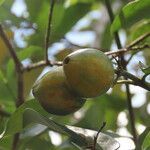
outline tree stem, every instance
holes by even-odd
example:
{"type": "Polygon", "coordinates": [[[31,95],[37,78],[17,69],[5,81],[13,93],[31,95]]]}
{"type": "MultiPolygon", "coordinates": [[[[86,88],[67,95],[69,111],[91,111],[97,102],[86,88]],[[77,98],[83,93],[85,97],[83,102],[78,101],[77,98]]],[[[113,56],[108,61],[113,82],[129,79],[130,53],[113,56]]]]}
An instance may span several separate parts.
{"type": "MultiPolygon", "coordinates": [[[[18,88],[17,90],[18,94],[16,102],[16,107],[18,107],[22,104],[24,103],[24,99],[23,90],[24,89],[23,84],[23,67],[21,62],[17,56],[16,52],[9,40],[3,29],[2,25],[0,23],[0,34],[3,40],[8,48],[8,49],[13,60],[15,64],[15,67],[17,75],[17,88],[18,88]]],[[[19,137],[20,133],[16,133],[14,136],[12,147],[12,150],[16,150],[17,148],[18,143],[19,141],[19,137]]]]}
{"type": "MultiPolygon", "coordinates": [[[[131,102],[131,96],[130,89],[128,84],[125,84],[126,88],[127,101],[128,105],[129,117],[130,115],[130,121],[132,132],[133,137],[135,145],[137,144],[137,137],[135,125],[135,119],[133,109],[131,102]]],[[[109,0],[105,0],[105,2],[107,9],[111,22],[112,23],[114,19],[114,17],[110,2],[109,0]]],[[[117,32],[115,32],[114,35],[115,39],[118,49],[121,49],[122,48],[119,36],[117,32]]],[[[120,55],[120,63],[124,70],[125,69],[126,71],[126,63],[124,59],[123,55],[120,55]]],[[[127,78],[124,79],[127,80],[127,78]]]]}

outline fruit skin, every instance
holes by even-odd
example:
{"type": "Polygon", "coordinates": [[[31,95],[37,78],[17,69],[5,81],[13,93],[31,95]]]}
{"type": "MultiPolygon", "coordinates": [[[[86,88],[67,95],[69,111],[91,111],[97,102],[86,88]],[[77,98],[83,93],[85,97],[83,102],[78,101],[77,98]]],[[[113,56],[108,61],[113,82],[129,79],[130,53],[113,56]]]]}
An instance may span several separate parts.
{"type": "Polygon", "coordinates": [[[64,59],[63,64],[64,71],[68,82],[73,90],[80,96],[86,98],[95,97],[100,95],[106,93],[112,84],[114,79],[114,69],[112,64],[108,57],[101,51],[94,49],[89,48],[85,49],[80,49],[70,54],[64,59]]]}
{"type": "Polygon", "coordinates": [[[63,68],[62,66],[54,69],[53,69],[44,75],[41,79],[37,81],[33,87],[33,91],[32,89],[33,94],[35,97],[40,103],[43,108],[47,111],[52,114],[59,115],[66,115],[74,112],[81,108],[85,102],[85,100],[76,96],[72,93],[68,87],[66,80],[66,78],[64,74],[63,68]]]}

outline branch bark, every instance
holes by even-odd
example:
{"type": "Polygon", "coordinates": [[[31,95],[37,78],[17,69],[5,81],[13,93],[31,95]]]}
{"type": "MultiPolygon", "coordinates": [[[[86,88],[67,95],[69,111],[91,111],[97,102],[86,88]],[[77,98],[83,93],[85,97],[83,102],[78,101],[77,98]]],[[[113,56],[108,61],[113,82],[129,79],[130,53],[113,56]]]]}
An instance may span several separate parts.
{"type": "Polygon", "coordinates": [[[23,71],[29,71],[33,69],[35,69],[39,67],[49,66],[53,67],[51,66],[62,66],[62,62],[61,61],[57,61],[53,62],[49,61],[47,64],[47,61],[43,60],[41,61],[40,61],[36,63],[31,64],[23,68],[23,71]]]}
{"type": "Polygon", "coordinates": [[[0,108],[0,116],[9,117],[12,115],[8,112],[0,108]]]}
{"type": "Polygon", "coordinates": [[[150,45],[146,45],[148,44],[144,45],[143,45],[135,47],[128,48],[128,47],[126,48],[122,48],[115,51],[113,51],[105,52],[106,55],[113,55],[118,56],[124,53],[135,50],[139,50],[147,48],[150,48],[150,45]]]}
{"type": "MultiPolygon", "coordinates": [[[[127,84],[133,84],[141,87],[149,91],[150,91],[150,83],[143,81],[145,80],[140,79],[132,74],[131,74],[125,70],[115,70],[115,73],[120,75],[128,79],[131,79],[133,81],[125,80],[125,84],[129,83],[127,84]]],[[[119,83],[123,83],[124,81],[123,79],[123,82],[119,82],[119,83]]]]}
{"type": "MultiPolygon", "coordinates": [[[[4,31],[2,26],[0,23],[0,34],[3,40],[8,48],[9,51],[11,56],[12,57],[15,64],[15,67],[17,75],[17,86],[18,90],[17,88],[18,93],[16,103],[16,107],[18,107],[22,104],[24,103],[23,88],[24,88],[23,85],[23,68],[22,64],[17,56],[17,55],[15,51],[15,50],[7,37],[7,36],[4,31]]],[[[14,136],[13,142],[12,145],[12,150],[16,150],[18,142],[19,142],[19,137],[20,133],[16,133],[14,136]]]]}
{"type": "MultiPolygon", "coordinates": [[[[126,83],[125,85],[126,87],[126,93],[127,97],[128,109],[129,113],[130,121],[132,132],[133,137],[135,145],[137,144],[137,135],[135,125],[135,118],[133,109],[131,101],[131,95],[130,91],[129,84],[126,83]]],[[[109,0],[105,0],[106,5],[107,9],[111,22],[113,22],[114,18],[113,12],[111,6],[110,2],[109,0]]],[[[118,49],[121,49],[122,48],[119,36],[117,32],[115,32],[114,35],[115,39],[118,49]]],[[[123,56],[124,55],[120,55],[120,60],[119,60],[122,67],[122,68],[126,70],[126,62],[123,56]]],[[[125,80],[129,79],[125,77],[125,80]]]]}
{"type": "Polygon", "coordinates": [[[4,31],[4,30],[1,24],[0,25],[0,35],[8,48],[9,52],[12,57],[15,64],[15,65],[17,72],[21,70],[22,66],[22,65],[19,59],[16,54],[15,50],[9,40],[5,32],[4,31]]]}

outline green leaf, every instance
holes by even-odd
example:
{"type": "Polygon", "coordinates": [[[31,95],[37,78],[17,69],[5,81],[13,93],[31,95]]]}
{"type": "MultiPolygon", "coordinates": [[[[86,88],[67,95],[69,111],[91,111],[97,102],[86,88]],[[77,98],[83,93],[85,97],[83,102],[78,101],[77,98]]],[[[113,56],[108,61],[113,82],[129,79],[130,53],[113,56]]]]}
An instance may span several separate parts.
{"type": "Polygon", "coordinates": [[[22,60],[23,60],[27,58],[31,58],[37,56],[35,57],[40,57],[38,56],[42,57],[43,55],[44,50],[40,47],[38,46],[32,45],[24,49],[17,53],[17,54],[21,61],[22,60]]]}
{"type": "Polygon", "coordinates": [[[132,2],[131,2],[127,4],[127,5],[123,7],[121,11],[115,18],[111,26],[111,32],[113,33],[117,31],[122,27],[127,29],[128,28],[134,24],[142,19],[147,19],[145,18],[149,19],[150,17],[150,8],[149,10],[150,6],[150,1],[148,0],[137,0],[132,2]]]}
{"type": "Polygon", "coordinates": [[[12,148],[13,136],[12,135],[10,136],[5,137],[1,139],[0,140],[0,150],[10,150],[12,148]]]}
{"type": "Polygon", "coordinates": [[[143,143],[142,148],[145,150],[149,150],[150,148],[150,131],[145,138],[143,143]]]}
{"type": "Polygon", "coordinates": [[[70,130],[66,127],[63,125],[57,123],[52,120],[47,118],[47,117],[41,115],[37,112],[33,110],[29,109],[27,109],[24,111],[23,118],[23,126],[25,127],[29,125],[29,124],[38,123],[46,126],[51,130],[55,131],[59,133],[64,134],[71,137],[72,140],[78,145],[83,146],[87,145],[87,143],[84,138],[70,130]]]}
{"type": "Polygon", "coordinates": [[[102,96],[88,100],[87,101],[85,105],[85,108],[88,104],[89,106],[87,109],[85,114],[82,118],[76,125],[79,126],[91,129],[95,129],[95,130],[99,129],[100,123],[101,125],[103,121],[106,121],[107,123],[106,129],[116,130],[117,126],[115,122],[117,121],[117,117],[120,111],[124,111],[122,110],[126,108],[126,102],[121,97],[114,95],[104,95],[102,96]],[[93,117],[94,116],[96,117],[93,117]]]}
{"type": "Polygon", "coordinates": [[[147,127],[144,131],[139,137],[138,142],[137,150],[144,149],[142,150],[147,150],[147,149],[150,145],[150,139],[149,141],[150,137],[150,127],[147,127]]]}
{"type": "Polygon", "coordinates": [[[142,70],[146,75],[149,75],[150,73],[150,67],[148,67],[142,70]]]}
{"type": "Polygon", "coordinates": [[[106,25],[105,29],[102,34],[100,38],[101,40],[101,44],[100,44],[103,49],[110,49],[110,47],[112,43],[113,38],[112,37],[110,31],[110,25],[106,25]]]}
{"type": "Polygon", "coordinates": [[[21,143],[21,145],[19,149],[20,150],[30,149],[35,150],[42,150],[40,149],[47,150],[54,149],[54,146],[50,143],[51,142],[46,140],[46,139],[38,137],[33,137],[35,138],[32,138],[28,140],[24,143],[21,143]]]}
{"type": "Polygon", "coordinates": [[[4,102],[10,100],[15,100],[15,96],[13,92],[13,90],[11,90],[10,85],[9,87],[8,81],[5,74],[0,70],[0,92],[1,90],[0,95],[0,101],[4,102]]]}
{"type": "MultiPolygon", "coordinates": [[[[52,43],[59,40],[64,37],[64,36],[75,24],[81,18],[89,11],[91,7],[91,3],[79,3],[72,5],[68,7],[65,7],[61,1],[60,3],[56,3],[54,8],[52,24],[51,40],[49,41],[52,43]]],[[[47,24],[48,17],[49,5],[48,1],[32,0],[33,1],[27,0],[26,1],[28,8],[28,10],[30,14],[30,20],[36,23],[38,28],[35,35],[34,33],[29,39],[32,44],[41,45],[43,46],[44,40],[47,24]]]]}
{"type": "Polygon", "coordinates": [[[0,5],[2,5],[5,0],[0,0],[0,5]]]}
{"type": "MultiPolygon", "coordinates": [[[[130,43],[138,38],[143,35],[148,33],[149,31],[150,24],[150,20],[143,20],[139,22],[131,27],[129,32],[127,40],[128,40],[128,43],[130,43]]],[[[148,38],[143,41],[148,43],[150,40],[150,38],[148,38]]]]}
{"type": "MultiPolygon", "coordinates": [[[[93,144],[93,140],[94,136],[97,132],[95,131],[79,128],[71,126],[65,126],[54,121],[42,115],[36,111],[28,107],[23,109],[23,105],[22,105],[19,110],[14,113],[8,122],[7,127],[5,132],[4,137],[8,136],[27,128],[28,127],[34,124],[41,124],[47,127],[51,130],[55,131],[59,133],[64,134],[70,138],[72,142],[79,146],[80,147],[84,148],[88,146],[92,146],[88,144],[93,144]],[[87,134],[84,133],[86,132],[87,134]],[[15,125],[14,123],[15,121],[15,125]],[[92,136],[91,134],[92,132],[92,136]]],[[[118,147],[118,142],[108,135],[106,135],[102,133],[100,133],[98,138],[98,142],[96,146],[98,148],[96,149],[101,149],[101,145],[106,148],[109,149],[113,149],[118,147]]],[[[33,108],[33,103],[32,104],[30,100],[30,104],[33,108]]],[[[29,107],[29,104],[28,105],[29,107]]]]}
{"type": "Polygon", "coordinates": [[[66,4],[70,6],[71,5],[78,3],[82,3],[80,2],[85,3],[92,3],[96,1],[94,0],[66,0],[66,4]]]}
{"type": "Polygon", "coordinates": [[[12,115],[9,119],[6,127],[5,134],[3,135],[8,135],[15,134],[17,132],[21,131],[23,128],[22,119],[23,121],[22,116],[22,115],[25,109],[28,108],[32,108],[43,113],[44,114],[46,114],[45,110],[44,112],[43,110],[40,106],[38,102],[35,100],[30,100],[26,102],[17,109],[12,115]]]}
{"type": "Polygon", "coordinates": [[[22,21],[26,20],[21,17],[18,17],[14,14],[11,12],[11,8],[13,3],[15,2],[11,0],[1,0],[0,1],[2,1],[2,5],[0,7],[0,13],[1,11],[0,20],[1,24],[2,23],[6,21],[6,20],[14,22],[13,23],[13,25],[16,24],[14,25],[19,26],[21,21],[22,21]]]}
{"type": "MultiPolygon", "coordinates": [[[[83,148],[90,146],[89,144],[93,144],[93,139],[95,135],[97,132],[95,131],[84,129],[76,127],[70,126],[65,126],[57,123],[50,119],[49,119],[30,109],[26,109],[23,116],[24,116],[23,118],[24,126],[26,126],[30,124],[37,123],[38,123],[42,124],[46,126],[50,129],[59,133],[64,134],[70,137],[71,141],[73,142],[79,146],[83,148]],[[92,136],[91,134],[92,132],[92,136]]],[[[114,149],[118,147],[119,145],[114,139],[109,136],[102,133],[100,133],[98,137],[98,143],[96,147],[98,148],[96,149],[101,149],[101,145],[103,149],[114,149]]]]}
{"type": "Polygon", "coordinates": [[[149,67],[145,66],[142,62],[139,62],[139,66],[143,73],[145,73],[145,75],[149,75],[150,73],[150,65],[149,67]]]}

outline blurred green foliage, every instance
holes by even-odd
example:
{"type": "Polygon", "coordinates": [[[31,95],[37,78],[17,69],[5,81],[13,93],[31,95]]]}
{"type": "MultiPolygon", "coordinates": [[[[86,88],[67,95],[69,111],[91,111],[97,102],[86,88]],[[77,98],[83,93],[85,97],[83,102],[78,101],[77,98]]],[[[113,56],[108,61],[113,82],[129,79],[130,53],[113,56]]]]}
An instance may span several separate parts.
{"type": "MultiPolygon", "coordinates": [[[[94,130],[98,130],[103,122],[106,121],[106,126],[103,130],[111,130],[115,133],[120,127],[117,122],[119,113],[124,111],[127,115],[127,119],[129,120],[129,116],[127,110],[126,94],[121,85],[115,85],[110,94],[106,94],[96,98],[89,99],[84,107],[77,113],[62,117],[51,115],[46,113],[35,100],[30,100],[33,98],[30,92],[33,84],[45,67],[39,68],[24,73],[24,94],[26,102],[20,107],[16,109],[15,103],[17,96],[16,71],[11,57],[9,55],[0,65],[0,110],[4,110],[13,114],[10,118],[0,115],[0,134],[2,134],[7,125],[7,131],[10,135],[0,139],[0,150],[10,150],[14,133],[21,131],[22,135],[26,134],[28,130],[22,128],[22,117],[23,113],[26,108],[31,108],[35,110],[39,113],[61,124],[73,125],[94,130]]],[[[119,2],[119,8],[116,8],[116,16],[112,26],[109,21],[101,21],[106,17],[106,12],[103,13],[105,6],[103,1],[85,0],[58,0],[55,5],[52,22],[52,30],[50,40],[50,47],[57,42],[62,42],[62,39],[66,38],[67,33],[74,30],[75,25],[84,18],[89,19],[89,14],[92,12],[96,12],[105,15],[103,16],[94,18],[89,24],[85,24],[85,31],[91,31],[96,35],[94,41],[91,45],[92,46],[96,44],[98,48],[106,49],[109,50],[113,43],[113,35],[112,33],[122,28],[126,36],[126,43],[128,44],[142,35],[149,32],[150,22],[150,0],[139,0],[130,3],[124,2],[119,2]],[[102,32],[100,26],[104,26],[102,32]]],[[[17,16],[12,10],[12,7],[15,1],[9,0],[0,0],[0,21],[5,28],[6,31],[11,30],[14,34],[12,41],[14,47],[19,58],[22,62],[31,63],[43,60],[44,56],[44,48],[45,34],[48,20],[49,0],[25,0],[26,9],[21,16],[17,16]],[[19,29],[25,30],[24,31],[22,39],[26,44],[25,46],[21,47],[17,37],[17,33],[19,29]],[[29,34],[24,34],[30,30],[33,31],[29,34]]],[[[44,150],[77,149],[71,143],[69,139],[65,136],[60,134],[62,141],[61,145],[57,146],[52,143],[51,138],[48,134],[48,130],[44,130],[38,135],[33,135],[19,141],[19,150],[23,150],[27,148],[35,150],[45,149],[44,150]]],[[[148,111],[148,107],[150,103],[150,96],[148,92],[145,92],[145,103],[138,108],[135,108],[136,120],[136,124],[141,124],[146,127],[150,125],[150,115],[148,111]]],[[[149,138],[150,133],[147,128],[146,134],[142,139],[141,146],[146,149],[150,147],[149,138]]],[[[150,53],[148,49],[142,52],[142,57],[146,65],[149,66],[150,60],[150,53]]],[[[74,48],[68,38],[64,49],[74,48]]],[[[133,60],[132,71],[136,71],[137,75],[140,68],[136,69],[136,65],[133,60]]],[[[148,37],[142,44],[148,44],[150,40],[148,37]]],[[[112,5],[117,3],[115,0],[111,1],[112,5]]],[[[129,122],[125,127],[129,131],[129,122]]],[[[79,28],[77,32],[83,32],[79,28]]],[[[0,51],[4,53],[3,47],[0,51]]],[[[131,51],[130,55],[135,55],[131,51]]],[[[149,73],[149,69],[143,71],[145,71],[149,73]]],[[[55,55],[52,56],[56,60],[55,55]]],[[[32,130],[34,130],[34,126],[32,126],[32,130]]],[[[2,57],[6,57],[3,54],[2,57]]]]}

